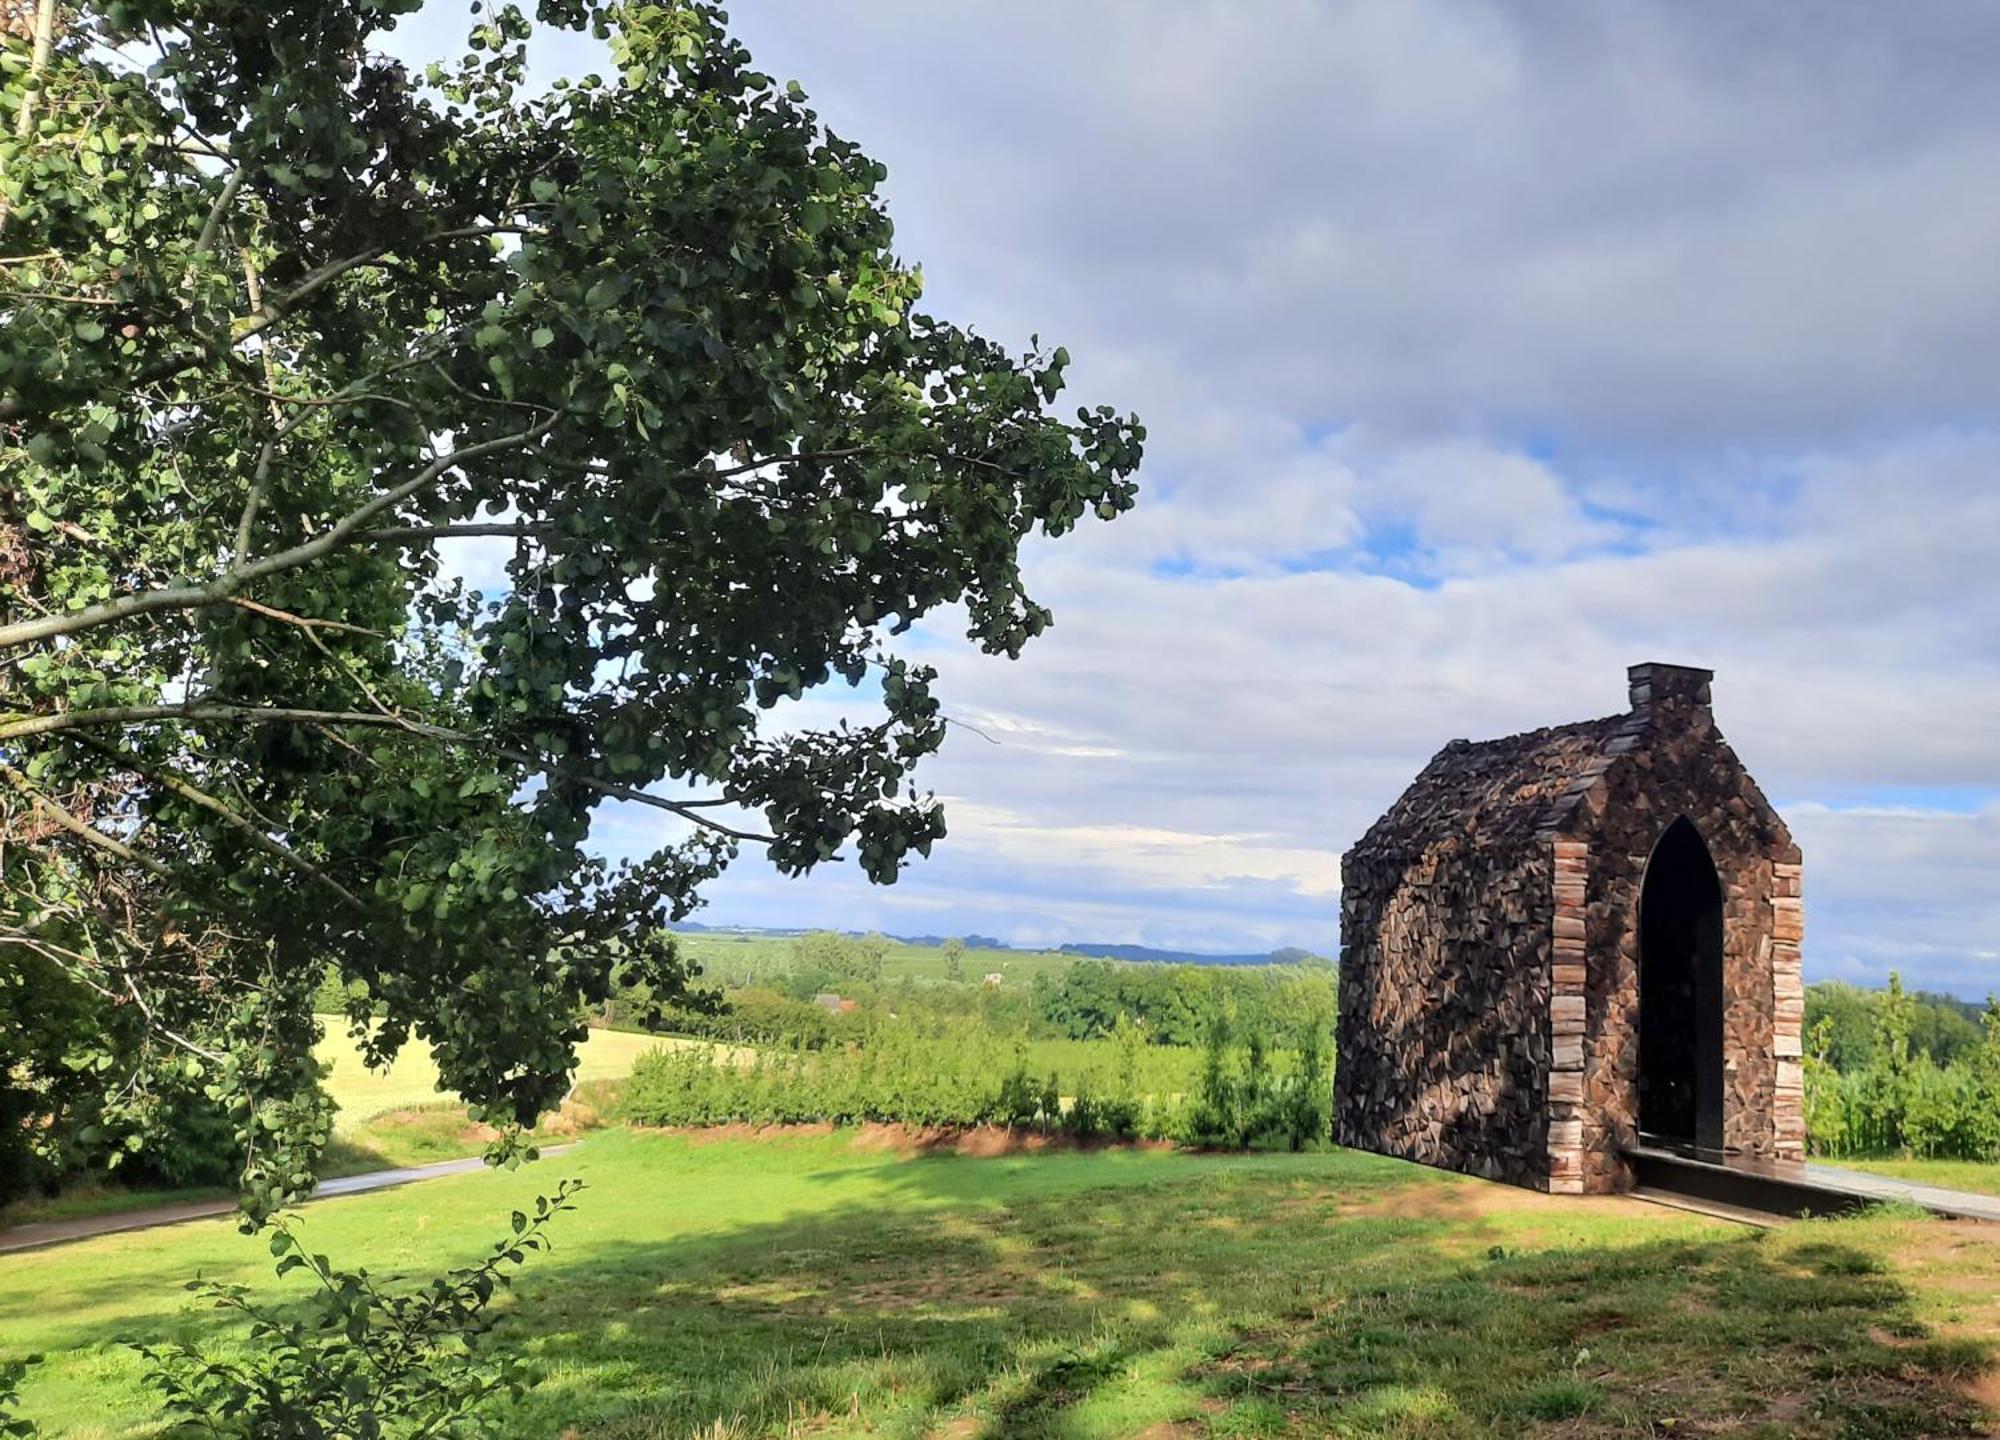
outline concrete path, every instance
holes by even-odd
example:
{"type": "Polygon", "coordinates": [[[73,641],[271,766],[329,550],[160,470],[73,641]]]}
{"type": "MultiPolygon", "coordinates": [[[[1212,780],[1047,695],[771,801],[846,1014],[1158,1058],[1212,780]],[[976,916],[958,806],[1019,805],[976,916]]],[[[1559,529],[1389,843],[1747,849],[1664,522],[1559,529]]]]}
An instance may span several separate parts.
{"type": "MultiPolygon", "coordinates": [[[[0,1231],[0,1254],[53,1246],[102,1235],[154,1228],[233,1214],[236,1208],[234,1199],[220,1198],[64,1220],[27,1224],[0,1231]]],[[[312,1201],[380,1190],[424,1180],[481,1170],[485,1162],[475,1155],[421,1166],[397,1168],[323,1180],[311,1196],[312,1201]]],[[[565,1145],[545,1148],[540,1153],[546,1158],[573,1148],[565,1145]]]]}
{"type": "Polygon", "coordinates": [[[2000,1196],[1955,1190],[1879,1174],[1818,1163],[1729,1155],[1648,1141],[1630,1150],[1641,1197],[1659,1200],[1664,1194],[1721,1208],[1753,1210],[1780,1217],[1845,1214],[1882,1201],[1912,1204],[1944,1217],[2000,1223],[2000,1196]]]}
{"type": "Polygon", "coordinates": [[[1872,1173],[1815,1163],[1804,1166],[1808,1176],[1827,1185],[1876,1200],[1912,1203],[1945,1217],[2000,1223],[2000,1196],[1954,1190],[1872,1173]]]}

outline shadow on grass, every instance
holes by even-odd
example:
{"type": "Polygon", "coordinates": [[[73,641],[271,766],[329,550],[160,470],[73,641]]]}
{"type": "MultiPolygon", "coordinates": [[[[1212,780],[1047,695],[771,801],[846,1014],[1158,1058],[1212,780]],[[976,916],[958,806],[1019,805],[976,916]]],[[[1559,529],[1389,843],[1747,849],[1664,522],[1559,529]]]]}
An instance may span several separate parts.
{"type": "MultiPolygon", "coordinates": [[[[531,1358],[541,1378],[504,1433],[595,1440],[836,1432],[1069,1437],[1140,1434],[1514,1435],[1548,1425],[1565,1434],[1919,1435],[1980,1433],[1962,1385],[1988,1362],[1983,1345],[1932,1337],[1882,1260],[1886,1229],[1833,1221],[1775,1234],[1717,1230],[1613,1207],[1494,1203],[1491,1190],[1385,1162],[1317,1172],[1273,1158],[1185,1157],[1114,1185],[1050,1190],[1039,1160],[883,1159],[887,1200],[670,1242],[619,1241],[532,1265],[497,1336],[531,1358]]],[[[809,1177],[853,1180],[853,1168],[809,1177]]]]}
{"type": "MultiPolygon", "coordinates": [[[[1476,1188],[1413,1181],[1402,1204],[1403,1175],[1345,1193],[1265,1167],[1188,1158],[1198,1174],[970,1210],[881,1206],[670,1246],[626,1245],[532,1275],[510,1327],[544,1367],[545,1381],[522,1415],[523,1432],[612,1437],[695,1435],[716,1425],[748,1435],[865,1425],[886,1434],[1109,1435],[1174,1423],[1219,1434],[1509,1435],[1554,1422],[1575,1433],[1913,1436],[1983,1432],[1963,1385],[1989,1363],[1985,1344],[1933,1338],[1916,1317],[1911,1296],[1851,1226],[1644,1239],[1652,1224],[1602,1219],[1589,1247],[1528,1250],[1549,1210],[1478,1214],[1476,1188]]],[[[1036,1163],[929,1160],[901,1164],[898,1184],[913,1204],[963,1198],[980,1165],[1036,1163]]]]}

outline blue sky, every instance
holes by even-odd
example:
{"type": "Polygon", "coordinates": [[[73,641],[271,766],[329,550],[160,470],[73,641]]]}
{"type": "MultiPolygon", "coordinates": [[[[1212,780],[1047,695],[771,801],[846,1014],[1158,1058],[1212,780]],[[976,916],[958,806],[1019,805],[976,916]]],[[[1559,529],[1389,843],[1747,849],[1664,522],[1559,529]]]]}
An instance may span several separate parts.
{"type": "MultiPolygon", "coordinates": [[[[1014,665],[977,656],[943,616],[922,637],[949,710],[997,741],[961,731],[925,777],[949,801],[950,841],[889,890],[835,872],[786,882],[748,858],[712,892],[709,921],[981,932],[1028,943],[1083,938],[1224,949],[1337,945],[1338,856],[1441,743],[1621,710],[1624,665],[1649,658],[1713,666],[1718,721],[1791,822],[1807,856],[1810,976],[1910,980],[1975,995],[2000,984],[2000,332],[2000,90],[1990,83],[2000,12],[1928,3],[1710,6],[1404,0],[958,5],[895,0],[760,0],[731,14],[764,69],[802,82],[827,121],[885,163],[900,249],[925,267],[929,308],[1017,345],[1036,333],[1069,346],[1076,399],[1139,410],[1151,431],[1140,510],[1029,554],[1030,583],[1058,623],[1014,665]]],[[[607,848],[651,848],[657,816],[617,812],[600,829],[607,848]]],[[[415,55],[450,31],[459,7],[437,6],[397,44],[415,55]]],[[[545,72],[589,66],[585,51],[545,47],[545,72]]]]}

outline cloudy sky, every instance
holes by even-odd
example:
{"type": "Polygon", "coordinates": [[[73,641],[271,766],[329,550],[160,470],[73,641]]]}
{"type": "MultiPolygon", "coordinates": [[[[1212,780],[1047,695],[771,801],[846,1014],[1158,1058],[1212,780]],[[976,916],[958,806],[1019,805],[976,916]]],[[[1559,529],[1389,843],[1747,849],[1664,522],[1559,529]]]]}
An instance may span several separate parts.
{"type": "MultiPolygon", "coordinates": [[[[784,882],[748,858],[713,894],[708,921],[1128,941],[1223,950],[1337,946],[1338,856],[1442,743],[1623,710],[1625,664],[1649,658],[1713,666],[1718,721],[1789,820],[1807,855],[1810,976],[1878,980],[1888,972],[1974,996],[2000,984],[2000,112],[2000,10],[1951,4],[1457,3],[1451,0],[942,4],[926,0],[741,0],[732,20],[766,70],[803,82],[826,121],[886,163],[900,249],[925,267],[929,308],[1016,345],[1035,333],[1069,346],[1076,399],[1139,410],[1150,430],[1141,509],[1030,554],[1031,585],[1058,623],[1015,664],[981,658],[940,624],[916,638],[963,730],[926,777],[949,802],[950,842],[892,889],[836,874],[784,882]]],[[[608,816],[606,843],[638,848],[657,838],[651,814],[608,816]]]]}

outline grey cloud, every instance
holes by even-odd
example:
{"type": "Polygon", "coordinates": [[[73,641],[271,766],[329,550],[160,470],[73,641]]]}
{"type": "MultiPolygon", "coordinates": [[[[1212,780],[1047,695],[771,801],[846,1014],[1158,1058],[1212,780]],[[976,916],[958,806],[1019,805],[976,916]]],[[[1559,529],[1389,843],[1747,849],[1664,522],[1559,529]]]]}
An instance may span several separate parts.
{"type": "MultiPolygon", "coordinates": [[[[925,778],[968,816],[933,861],[885,892],[834,874],[790,885],[746,863],[715,894],[723,918],[1197,943],[1326,942],[1327,899],[1271,872],[1273,851],[1339,853],[1440,744],[1621,709],[1625,663],[1657,658],[1715,665],[1720,722],[1797,826],[1809,857],[1812,973],[1876,976],[1896,962],[1927,982],[1982,989],[1994,965],[1992,817],[1946,813],[2000,797],[2000,285],[2000,88],[1990,82],[2000,9],[1938,3],[1686,4],[1403,0],[957,5],[890,0],[759,0],[732,13],[764,68],[803,80],[827,119],[887,163],[900,244],[924,265],[935,309],[1019,345],[1035,330],[1071,346],[1078,398],[1139,408],[1152,433],[1140,512],[1027,552],[1028,580],[1058,624],[1012,666],[973,655],[939,622],[914,639],[943,671],[945,705],[1006,743],[958,733],[925,778]],[[1250,863],[1191,885],[1105,853],[1104,830],[1235,837],[1250,863]],[[1035,827],[1033,863],[996,822],[1003,811],[1035,827]],[[1839,809],[1834,800],[1907,790],[1910,805],[1839,809]]],[[[607,844],[638,844],[651,819],[606,830],[607,844]]]]}

